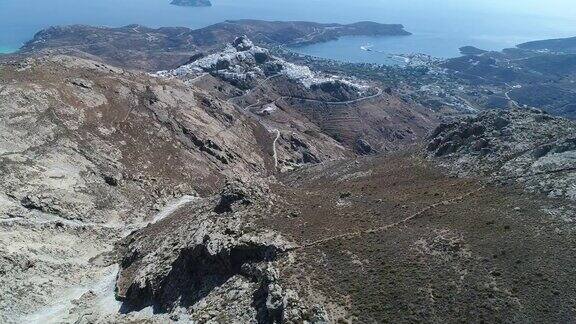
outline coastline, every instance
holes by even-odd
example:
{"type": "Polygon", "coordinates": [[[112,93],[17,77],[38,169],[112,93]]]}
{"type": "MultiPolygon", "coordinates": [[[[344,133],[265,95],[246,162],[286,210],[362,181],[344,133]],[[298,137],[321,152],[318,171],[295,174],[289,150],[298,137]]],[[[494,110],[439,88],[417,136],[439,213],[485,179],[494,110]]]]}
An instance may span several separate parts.
{"type": "Polygon", "coordinates": [[[10,54],[14,53],[18,51],[18,48],[15,48],[7,46],[0,46],[0,55],[3,54],[10,54]]]}

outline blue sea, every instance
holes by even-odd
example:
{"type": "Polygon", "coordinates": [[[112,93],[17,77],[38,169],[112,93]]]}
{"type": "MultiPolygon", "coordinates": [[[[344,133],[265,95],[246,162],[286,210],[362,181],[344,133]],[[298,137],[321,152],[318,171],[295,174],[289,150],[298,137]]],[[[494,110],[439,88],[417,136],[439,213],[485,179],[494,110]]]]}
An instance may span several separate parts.
{"type": "Polygon", "coordinates": [[[545,2],[532,0],[354,0],[213,0],[213,6],[204,8],[178,7],[169,4],[170,0],[0,0],[0,51],[5,53],[15,51],[41,29],[54,25],[83,24],[107,26],[121,26],[136,23],[152,27],[169,26],[181,26],[199,28],[230,19],[299,20],[307,21],[348,23],[367,20],[385,23],[400,23],[414,35],[403,37],[345,37],[338,40],[294,49],[299,52],[316,56],[352,62],[385,63],[389,61],[387,54],[423,53],[439,57],[454,57],[459,55],[458,47],[470,45],[489,50],[500,50],[527,41],[563,37],[576,36],[576,5],[570,0],[549,0],[545,2]],[[372,51],[364,51],[361,47],[370,48],[372,51]]]}

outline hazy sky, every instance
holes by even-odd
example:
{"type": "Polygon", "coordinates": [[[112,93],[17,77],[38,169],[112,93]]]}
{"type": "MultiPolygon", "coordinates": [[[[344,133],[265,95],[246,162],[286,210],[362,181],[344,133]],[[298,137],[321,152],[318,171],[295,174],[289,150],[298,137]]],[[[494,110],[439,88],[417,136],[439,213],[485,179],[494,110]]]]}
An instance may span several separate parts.
{"type": "MultiPolygon", "coordinates": [[[[430,5],[434,5],[445,6],[454,9],[460,8],[465,9],[474,8],[481,11],[505,13],[515,13],[539,15],[556,16],[566,18],[572,18],[576,17],[576,0],[429,0],[425,1],[430,5]]],[[[397,2],[399,0],[374,0],[389,3],[397,2]]],[[[422,2],[418,0],[408,0],[406,3],[412,2],[417,3],[422,2]]]]}

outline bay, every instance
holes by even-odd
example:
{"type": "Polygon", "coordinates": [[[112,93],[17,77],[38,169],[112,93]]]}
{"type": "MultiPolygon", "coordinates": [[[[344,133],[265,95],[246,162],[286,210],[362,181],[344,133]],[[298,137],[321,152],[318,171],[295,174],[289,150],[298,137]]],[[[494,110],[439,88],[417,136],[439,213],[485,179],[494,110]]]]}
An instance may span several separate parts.
{"type": "Polygon", "coordinates": [[[353,1],[331,0],[213,0],[213,6],[204,8],[180,7],[170,5],[168,0],[0,0],[0,53],[14,51],[41,29],[54,25],[84,24],[116,27],[135,23],[152,27],[170,26],[203,27],[226,20],[240,19],[290,20],[349,23],[368,20],[383,23],[401,23],[414,35],[403,37],[345,37],[335,41],[296,48],[298,52],[321,57],[353,62],[387,63],[390,59],[387,54],[423,53],[439,57],[453,57],[459,55],[458,48],[467,44],[489,50],[499,50],[527,41],[563,37],[576,36],[576,6],[567,0],[549,0],[545,3],[533,0],[510,0],[506,1],[484,0],[357,0],[353,1]]]}

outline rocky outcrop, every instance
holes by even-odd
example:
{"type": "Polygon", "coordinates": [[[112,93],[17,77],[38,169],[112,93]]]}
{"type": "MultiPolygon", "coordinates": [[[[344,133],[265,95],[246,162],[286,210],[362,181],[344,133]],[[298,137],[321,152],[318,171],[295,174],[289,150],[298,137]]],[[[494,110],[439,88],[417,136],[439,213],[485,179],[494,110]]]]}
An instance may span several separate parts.
{"type": "Polygon", "coordinates": [[[531,190],[545,193],[553,197],[565,197],[576,201],[576,191],[573,185],[576,181],[576,140],[575,136],[576,124],[568,120],[552,116],[542,111],[526,109],[522,110],[498,111],[488,111],[466,120],[441,125],[432,133],[428,148],[429,152],[456,173],[466,175],[489,175],[493,178],[503,181],[518,181],[531,190]]]}
{"type": "Polygon", "coordinates": [[[288,251],[294,246],[279,235],[256,225],[253,221],[269,209],[270,200],[262,195],[263,189],[237,180],[230,181],[222,193],[210,198],[195,201],[175,212],[168,218],[130,235],[117,246],[121,268],[117,280],[117,294],[122,302],[122,313],[130,314],[151,307],[155,314],[167,314],[174,319],[204,322],[210,321],[254,323],[299,323],[306,319],[313,323],[327,322],[325,312],[320,305],[310,304],[299,298],[297,292],[289,287],[282,279],[277,267],[284,267],[288,251]]]}
{"type": "Polygon", "coordinates": [[[247,206],[252,204],[254,198],[250,198],[256,196],[260,198],[265,195],[263,192],[252,189],[247,189],[243,182],[236,180],[227,182],[224,188],[221,192],[219,201],[217,205],[214,209],[215,212],[219,214],[225,213],[232,212],[239,206],[247,206]]]}

